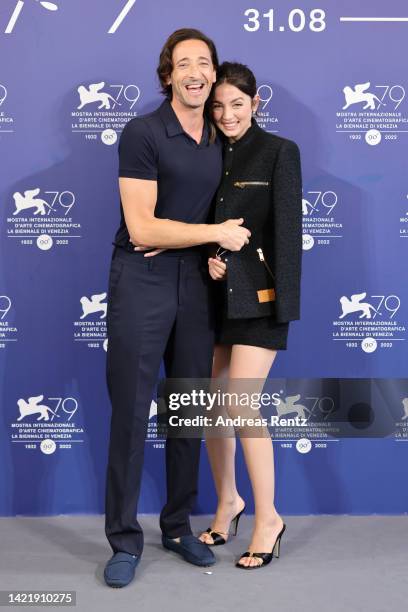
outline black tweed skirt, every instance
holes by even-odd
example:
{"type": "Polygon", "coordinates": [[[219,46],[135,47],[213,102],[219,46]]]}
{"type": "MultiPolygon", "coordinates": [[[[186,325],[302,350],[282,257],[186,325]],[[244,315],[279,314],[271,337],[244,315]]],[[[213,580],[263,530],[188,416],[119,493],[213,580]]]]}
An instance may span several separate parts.
{"type": "Polygon", "coordinates": [[[215,343],[229,345],[239,344],[255,346],[276,350],[286,350],[289,326],[289,322],[282,323],[278,323],[270,316],[255,318],[233,319],[229,319],[226,312],[227,298],[224,291],[218,291],[216,303],[215,330],[215,343]]]}

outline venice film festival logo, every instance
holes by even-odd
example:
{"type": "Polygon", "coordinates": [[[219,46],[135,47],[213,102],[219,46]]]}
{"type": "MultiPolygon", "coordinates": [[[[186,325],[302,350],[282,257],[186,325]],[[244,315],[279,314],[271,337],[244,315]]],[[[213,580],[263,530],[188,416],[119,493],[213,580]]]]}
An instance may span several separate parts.
{"type": "Polygon", "coordinates": [[[73,219],[71,212],[76,203],[76,195],[70,190],[43,190],[39,187],[32,188],[14,192],[12,196],[12,216],[7,218],[7,236],[18,240],[21,244],[26,246],[35,245],[40,249],[45,251],[50,249],[54,246],[67,246],[74,238],[81,238],[81,224],[73,219]]]}
{"type": "Polygon", "coordinates": [[[159,427],[158,420],[158,406],[156,401],[152,399],[149,410],[148,427],[147,425],[146,442],[153,443],[153,448],[158,449],[163,449],[165,446],[165,437],[159,427]]]}
{"type": "Polygon", "coordinates": [[[274,406],[278,420],[287,419],[287,424],[272,427],[273,437],[280,440],[281,448],[293,448],[301,454],[306,454],[314,448],[322,449],[327,448],[327,440],[329,436],[335,440],[337,432],[337,425],[330,420],[336,413],[338,409],[334,399],[327,395],[323,397],[313,393],[304,396],[300,393],[286,396],[282,389],[278,394],[280,399],[274,406]],[[293,418],[297,419],[298,425],[292,426],[289,421],[293,418]]]}
{"type": "Polygon", "coordinates": [[[349,139],[353,141],[360,141],[364,138],[367,144],[373,146],[378,145],[384,136],[385,140],[395,141],[399,139],[401,134],[406,132],[406,124],[408,120],[408,116],[401,105],[404,101],[406,92],[404,86],[399,84],[382,84],[372,85],[370,81],[363,83],[348,84],[343,87],[343,106],[336,114],[336,132],[343,133],[348,133],[349,139]]]}
{"type": "Polygon", "coordinates": [[[408,397],[407,397],[402,400],[403,410],[403,414],[401,418],[401,421],[408,420],[408,397]]]}
{"type": "Polygon", "coordinates": [[[79,301],[81,313],[78,321],[74,321],[74,341],[79,342],[85,342],[88,348],[103,348],[106,352],[108,341],[106,336],[107,292],[102,293],[82,296],[79,301]]]}
{"type": "MultiPolygon", "coordinates": [[[[407,421],[408,424],[408,397],[406,397],[402,399],[402,411],[401,422],[406,421],[407,421]]],[[[408,437],[408,432],[407,435],[406,437],[408,437]]]]}
{"type": "MultiPolygon", "coordinates": [[[[25,4],[34,5],[35,3],[39,7],[41,7],[47,11],[52,13],[58,11],[60,1],[59,3],[42,0],[17,0],[13,7],[4,31],[5,34],[12,34],[15,29],[17,23],[21,16],[25,4]]],[[[113,22],[107,31],[110,34],[115,34],[117,30],[129,13],[135,4],[137,0],[127,0],[123,5],[121,4],[120,12],[118,13],[113,22]]]]}
{"type": "Polygon", "coordinates": [[[6,343],[17,342],[17,333],[18,331],[16,325],[7,317],[12,310],[12,302],[11,298],[7,295],[0,295],[0,349],[5,349],[7,345],[6,343]]]}
{"type": "Polygon", "coordinates": [[[408,397],[402,397],[401,402],[402,406],[400,419],[396,423],[395,440],[400,441],[408,441],[408,397]]]}
{"type": "Polygon", "coordinates": [[[118,134],[129,120],[138,115],[135,106],[140,98],[141,93],[139,87],[134,84],[106,84],[105,81],[94,83],[82,84],[77,87],[78,103],[75,110],[71,112],[71,129],[73,133],[83,134],[86,140],[98,140],[98,133],[102,142],[106,145],[112,145],[116,143],[118,134]]]}
{"type": "Polygon", "coordinates": [[[317,245],[327,246],[334,243],[335,240],[343,237],[343,223],[337,220],[338,196],[336,192],[330,190],[322,191],[315,191],[309,190],[302,197],[303,235],[302,236],[303,246],[303,250],[309,250],[317,245]]]}
{"type": "Polygon", "coordinates": [[[347,348],[360,348],[367,353],[375,352],[378,348],[385,349],[390,349],[398,343],[405,340],[406,327],[396,317],[401,305],[401,299],[396,295],[372,295],[367,300],[367,292],[339,297],[341,311],[337,319],[333,321],[333,329],[332,336],[334,341],[344,341],[347,348]]]}
{"type": "MultiPolygon", "coordinates": [[[[402,238],[408,238],[408,209],[407,202],[405,201],[403,202],[404,212],[400,215],[399,220],[399,237],[402,238]]],[[[408,200],[408,194],[405,194],[405,199],[408,200]]]]}
{"type": "Polygon", "coordinates": [[[48,397],[44,401],[44,394],[24,398],[18,398],[17,403],[17,419],[11,423],[11,442],[23,444],[26,449],[39,449],[45,454],[52,454],[57,449],[72,449],[72,443],[83,442],[84,428],[75,422],[74,417],[80,407],[76,397],[48,397]]]}
{"type": "Polygon", "coordinates": [[[14,118],[9,114],[5,108],[5,104],[8,94],[7,88],[4,84],[0,83],[0,134],[10,133],[14,133],[14,118]]]}

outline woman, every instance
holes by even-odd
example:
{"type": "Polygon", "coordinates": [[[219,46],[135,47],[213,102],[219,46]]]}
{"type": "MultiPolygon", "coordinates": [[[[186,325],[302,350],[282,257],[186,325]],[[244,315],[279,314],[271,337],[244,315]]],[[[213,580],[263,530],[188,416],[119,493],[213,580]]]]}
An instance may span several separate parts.
{"type": "MultiPolygon", "coordinates": [[[[252,392],[260,392],[276,356],[277,350],[286,350],[289,322],[300,318],[301,228],[301,175],[299,149],[294,142],[265,132],[257,124],[254,118],[259,102],[255,77],[243,64],[225,62],[220,66],[210,101],[210,109],[214,122],[225,138],[223,179],[217,193],[214,212],[214,223],[220,223],[229,218],[244,217],[244,225],[252,232],[249,243],[238,252],[228,253],[219,249],[216,256],[208,259],[209,273],[214,282],[218,319],[212,378],[247,379],[252,392]]],[[[240,568],[251,569],[263,567],[279,554],[280,540],[286,526],[274,506],[274,470],[272,441],[266,426],[261,434],[240,435],[255,501],[255,520],[249,547],[235,565],[240,568]]],[[[211,526],[199,538],[209,545],[220,545],[226,542],[231,524],[235,529],[246,504],[236,489],[235,468],[236,436],[224,437],[206,435],[206,443],[218,497],[217,511],[211,526]]],[[[230,408],[227,413],[236,415],[237,411],[230,408]]]]}

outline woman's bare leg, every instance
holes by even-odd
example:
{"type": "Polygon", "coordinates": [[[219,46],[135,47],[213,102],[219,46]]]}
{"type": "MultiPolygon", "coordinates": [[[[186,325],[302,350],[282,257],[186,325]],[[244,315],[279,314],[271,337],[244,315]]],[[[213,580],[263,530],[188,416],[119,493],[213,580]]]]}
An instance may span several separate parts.
{"type": "MultiPolygon", "coordinates": [[[[227,534],[231,519],[244,507],[244,500],[240,497],[236,488],[235,463],[236,439],[232,428],[232,435],[223,437],[216,437],[206,436],[206,445],[218,498],[217,510],[211,526],[212,531],[220,532],[227,541],[227,534]]],[[[227,378],[232,347],[225,345],[216,345],[214,353],[212,379],[227,378]]],[[[201,541],[209,544],[213,544],[213,539],[209,534],[204,532],[200,537],[201,541]]]]}
{"type": "MultiPolygon", "coordinates": [[[[283,521],[277,512],[274,505],[274,489],[275,485],[274,468],[274,458],[272,442],[268,431],[265,426],[263,437],[250,438],[243,435],[240,438],[253,491],[255,506],[255,520],[250,544],[248,548],[249,552],[271,552],[275,540],[283,525],[283,521]]],[[[266,379],[276,356],[276,350],[243,345],[234,345],[232,348],[229,375],[230,379],[255,379],[249,383],[250,391],[261,393],[263,385],[262,380],[266,379]]],[[[239,563],[246,566],[251,565],[262,564],[262,560],[255,557],[245,557],[239,563]]]]}

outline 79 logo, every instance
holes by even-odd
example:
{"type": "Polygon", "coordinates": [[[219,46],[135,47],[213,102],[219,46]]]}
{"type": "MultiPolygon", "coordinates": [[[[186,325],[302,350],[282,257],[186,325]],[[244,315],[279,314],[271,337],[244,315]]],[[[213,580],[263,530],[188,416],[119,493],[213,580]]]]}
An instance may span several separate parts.
{"type": "Polygon", "coordinates": [[[264,111],[272,99],[273,95],[273,90],[271,86],[267,84],[260,84],[257,90],[257,95],[259,96],[260,104],[260,111],[264,111]]]}
{"type": "Polygon", "coordinates": [[[78,409],[78,401],[72,397],[48,397],[44,403],[44,395],[27,397],[27,399],[23,398],[18,399],[17,403],[19,415],[16,421],[21,421],[28,417],[33,418],[37,421],[51,421],[62,418],[70,421],[78,409]]]}
{"type": "Polygon", "coordinates": [[[50,201],[46,201],[43,197],[37,197],[40,193],[40,188],[34,188],[36,189],[26,190],[23,194],[17,191],[13,195],[15,209],[13,212],[13,216],[19,215],[23,211],[34,208],[33,215],[49,216],[54,212],[64,210],[64,217],[69,213],[75,203],[75,196],[73,192],[65,190],[66,191],[44,191],[45,194],[49,194],[51,196],[50,201]]]}
{"type": "Polygon", "coordinates": [[[320,212],[329,216],[338,203],[338,197],[336,193],[330,190],[326,191],[307,191],[307,200],[304,196],[302,199],[302,209],[303,215],[312,215],[320,212]]]}
{"type": "Polygon", "coordinates": [[[5,86],[0,83],[0,107],[2,106],[5,101],[7,97],[7,90],[5,86]]]}
{"type": "Polygon", "coordinates": [[[76,110],[82,110],[85,106],[97,104],[97,109],[113,110],[118,106],[122,106],[124,102],[128,104],[131,111],[138,100],[139,100],[141,92],[138,86],[134,84],[110,84],[106,86],[105,81],[97,83],[91,83],[86,86],[82,84],[77,88],[79,96],[79,103],[76,110]],[[108,91],[111,91],[113,95],[108,91]]]}
{"type": "Polygon", "coordinates": [[[0,295],[0,320],[3,320],[7,315],[11,308],[12,304],[11,300],[8,296],[4,295],[0,295]]]}

